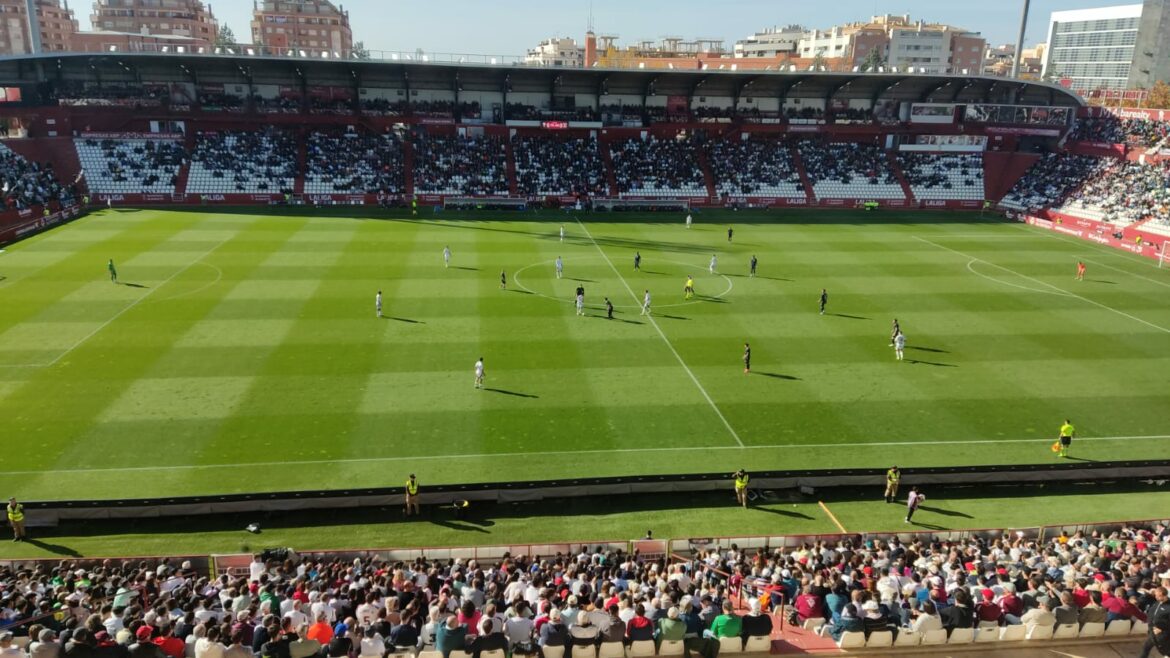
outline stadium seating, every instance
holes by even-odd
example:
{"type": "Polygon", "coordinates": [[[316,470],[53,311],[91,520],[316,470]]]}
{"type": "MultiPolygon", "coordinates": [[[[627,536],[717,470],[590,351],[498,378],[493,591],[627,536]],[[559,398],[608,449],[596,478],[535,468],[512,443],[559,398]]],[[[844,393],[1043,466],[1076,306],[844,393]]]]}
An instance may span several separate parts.
{"type": "Polygon", "coordinates": [[[349,131],[331,133],[316,131],[308,135],[305,183],[304,190],[305,194],[337,194],[376,193],[399,194],[405,191],[403,146],[401,136],[393,131],[379,135],[349,131]]]}
{"type": "Polygon", "coordinates": [[[693,141],[685,138],[671,139],[660,139],[653,136],[648,136],[644,139],[635,138],[611,143],[611,149],[615,176],[621,196],[670,197],[699,197],[708,195],[703,173],[699,163],[699,149],[693,141]]]}
{"type": "Polygon", "coordinates": [[[517,135],[512,141],[519,192],[527,196],[552,196],[575,195],[593,196],[608,195],[604,165],[594,139],[590,138],[522,137],[517,135]]]}
{"type": "Polygon", "coordinates": [[[0,183],[5,207],[22,209],[54,201],[69,202],[75,197],[70,187],[59,182],[50,163],[42,164],[29,161],[0,143],[0,183]]]}
{"type": "Polygon", "coordinates": [[[1102,159],[1081,185],[1069,193],[1064,203],[1055,205],[1055,209],[1076,216],[1124,225],[1150,217],[1163,221],[1170,221],[1170,160],[1157,164],[1146,164],[1120,160],[1102,159]]]}
{"type": "Polygon", "coordinates": [[[729,139],[713,141],[709,146],[708,159],[715,182],[716,193],[720,196],[754,196],[803,199],[806,195],[788,143],[778,139],[729,139]]]}
{"type": "Polygon", "coordinates": [[[1014,185],[1007,195],[1000,201],[1002,206],[1016,210],[1048,207],[1063,201],[1070,192],[1079,187],[1091,176],[1096,168],[1104,166],[1098,158],[1060,153],[1048,153],[1041,157],[1014,185]]]}
{"type": "Polygon", "coordinates": [[[884,150],[873,144],[849,143],[823,143],[812,141],[799,142],[799,147],[808,175],[812,182],[814,194],[819,199],[833,198],[846,199],[905,199],[905,194],[890,165],[884,150]]]}
{"type": "Polygon", "coordinates": [[[1170,120],[1158,120],[1142,118],[1128,118],[1122,119],[1112,114],[1107,114],[1102,116],[1081,118],[1077,120],[1068,138],[1076,140],[1125,144],[1138,148],[1147,148],[1162,144],[1170,134],[1170,120]]]}
{"type": "Polygon", "coordinates": [[[478,137],[425,135],[414,142],[415,155],[414,159],[415,167],[414,177],[416,193],[427,194],[472,195],[506,195],[510,192],[507,177],[506,151],[504,142],[497,137],[485,136],[478,137]]]}
{"type": "Polygon", "coordinates": [[[75,140],[75,147],[90,191],[97,193],[175,193],[177,177],[186,155],[183,145],[177,140],[131,139],[118,140],[85,138],[75,140]]]}
{"type": "Polygon", "coordinates": [[[199,133],[196,138],[196,146],[192,155],[186,192],[194,194],[219,193],[278,193],[292,191],[295,183],[297,163],[296,142],[293,136],[276,130],[270,130],[263,132],[239,132],[199,133]]]}
{"type": "Polygon", "coordinates": [[[910,186],[914,197],[919,200],[982,200],[984,196],[984,177],[982,156],[973,154],[931,154],[900,152],[897,156],[898,162],[910,186]]]}

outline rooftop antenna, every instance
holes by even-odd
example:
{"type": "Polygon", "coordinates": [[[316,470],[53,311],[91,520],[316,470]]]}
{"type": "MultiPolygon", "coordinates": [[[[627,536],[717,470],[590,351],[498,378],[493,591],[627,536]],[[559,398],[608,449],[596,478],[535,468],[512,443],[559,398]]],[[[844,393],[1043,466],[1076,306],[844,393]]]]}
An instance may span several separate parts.
{"type": "Polygon", "coordinates": [[[1018,38],[1016,44],[1016,49],[1013,58],[1011,73],[1011,78],[1018,78],[1019,76],[1023,50],[1029,10],[1030,0],[1024,0],[1018,38]]]}
{"type": "Polygon", "coordinates": [[[589,9],[587,27],[587,32],[594,32],[594,25],[593,4],[594,3],[590,2],[589,9]]]}

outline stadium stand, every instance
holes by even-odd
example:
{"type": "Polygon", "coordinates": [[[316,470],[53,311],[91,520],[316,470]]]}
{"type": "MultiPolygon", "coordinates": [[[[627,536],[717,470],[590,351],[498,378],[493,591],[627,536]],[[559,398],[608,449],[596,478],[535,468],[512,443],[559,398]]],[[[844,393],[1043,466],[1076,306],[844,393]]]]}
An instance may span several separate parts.
{"type": "Polygon", "coordinates": [[[608,194],[604,166],[595,139],[580,137],[559,138],[555,137],[533,137],[515,136],[512,141],[519,192],[524,195],[546,195],[551,196],[572,195],[595,196],[608,194]]]}
{"type": "Polygon", "coordinates": [[[787,141],[774,139],[742,139],[738,140],[716,140],[711,143],[708,153],[708,160],[715,183],[716,192],[721,196],[757,196],[787,198],[805,198],[806,194],[787,141]]]}
{"type": "Polygon", "coordinates": [[[1083,185],[1071,192],[1063,204],[1056,206],[1056,210],[1080,217],[1124,225],[1150,217],[1163,222],[1170,222],[1170,161],[1164,161],[1158,164],[1146,164],[1121,160],[1102,160],[1094,169],[1083,185]]]}
{"type": "Polygon", "coordinates": [[[405,190],[403,142],[400,135],[393,131],[380,135],[339,130],[331,132],[313,131],[307,138],[306,170],[304,192],[308,194],[340,194],[375,193],[400,194],[405,190]]]}
{"type": "Polygon", "coordinates": [[[660,139],[651,135],[643,139],[634,138],[610,143],[615,176],[620,194],[626,196],[669,197],[698,197],[707,195],[703,172],[701,168],[699,146],[690,138],[660,139]]]}
{"type": "Polygon", "coordinates": [[[815,195],[819,198],[868,199],[905,199],[905,194],[888,162],[886,152],[876,145],[856,143],[822,143],[811,141],[799,142],[799,148],[808,174],[812,182],[815,195]]]}
{"type": "Polygon", "coordinates": [[[1069,140],[1103,142],[1121,144],[1128,144],[1135,147],[1146,148],[1155,146],[1163,142],[1170,134],[1170,120],[1159,120],[1143,118],[1121,118],[1111,113],[1102,116],[1078,118],[1070,133],[1069,140]]]}
{"type": "Polygon", "coordinates": [[[897,156],[898,164],[907,180],[916,199],[923,200],[982,200],[984,196],[984,183],[983,163],[981,155],[965,154],[931,154],[899,152],[897,156]]]}
{"type": "Polygon", "coordinates": [[[1107,161],[1092,157],[1059,153],[1047,153],[1020,178],[1009,192],[1001,201],[1001,205],[1009,209],[1020,210],[1048,207],[1062,202],[1069,193],[1084,183],[1086,179],[1092,175],[1096,168],[1107,165],[1107,161]]]}
{"type": "Polygon", "coordinates": [[[0,193],[2,193],[5,209],[23,209],[53,201],[68,202],[74,195],[71,189],[58,180],[51,164],[41,164],[30,161],[0,143],[0,193]]]}
{"type": "Polygon", "coordinates": [[[197,133],[196,144],[192,157],[186,192],[195,194],[218,193],[268,193],[291,192],[294,188],[297,171],[297,154],[296,139],[290,134],[271,129],[262,132],[231,132],[197,133]]]}
{"type": "Polygon", "coordinates": [[[420,134],[413,145],[415,150],[415,191],[424,194],[475,195],[507,195],[509,191],[505,144],[500,138],[489,136],[474,137],[433,135],[420,134]]]}
{"type": "Polygon", "coordinates": [[[75,140],[75,147],[90,191],[96,193],[175,193],[179,171],[186,158],[186,153],[182,143],[178,140],[148,139],[101,139],[86,138],[75,140]]]}
{"type": "Polygon", "coordinates": [[[1126,525],[1039,538],[1015,533],[910,539],[838,536],[771,549],[701,548],[688,557],[647,556],[611,545],[542,557],[514,553],[497,562],[444,558],[395,560],[365,554],[299,555],[290,549],[269,549],[221,573],[199,572],[190,560],[67,561],[0,567],[0,585],[5,593],[5,628],[18,637],[11,658],[43,658],[50,655],[135,651],[133,645],[154,644],[180,655],[279,656],[290,642],[310,655],[382,657],[422,651],[420,657],[497,649],[528,655],[587,647],[608,656],[641,655],[640,641],[674,642],[663,655],[682,648],[704,655],[771,651],[773,639],[802,631],[780,629],[783,620],[853,648],[1028,641],[1042,648],[1046,639],[1143,639],[1156,588],[1170,580],[1170,574],[1160,572],[1170,547],[1170,528],[1126,525]]]}

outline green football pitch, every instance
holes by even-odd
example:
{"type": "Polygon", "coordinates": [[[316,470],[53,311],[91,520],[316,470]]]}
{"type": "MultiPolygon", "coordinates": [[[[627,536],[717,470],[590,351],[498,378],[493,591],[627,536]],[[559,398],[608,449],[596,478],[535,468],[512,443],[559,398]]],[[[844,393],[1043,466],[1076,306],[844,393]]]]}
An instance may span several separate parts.
{"type": "Polygon", "coordinates": [[[411,471],[425,484],[748,470],[1037,463],[1057,461],[1049,447],[1065,417],[1078,426],[1073,459],[1170,459],[1170,271],[1118,251],[1013,224],[952,213],[700,213],[689,231],[675,215],[476,214],[316,216],[304,209],[274,214],[118,210],[100,212],[9,248],[0,255],[0,470],[6,494],[30,500],[113,498],[401,485],[411,471]],[[888,338],[895,317],[908,338],[905,360],[897,363],[888,338]],[[571,302],[576,286],[585,287],[586,315],[578,318],[571,302]],[[473,387],[473,363],[484,357],[486,388],[473,387]],[[638,313],[644,289],[654,297],[651,317],[638,313]],[[694,275],[697,297],[683,300],[686,276],[694,275]],[[752,372],[744,375],[744,341],[752,343],[752,372]],[[1072,280],[1078,259],[1089,266],[1086,281],[1072,280]],[[384,292],[384,319],[375,317],[374,295],[384,292]],[[816,308],[822,287],[830,294],[825,315],[816,308]],[[118,265],[118,286],[105,273],[110,258],[118,265]],[[615,320],[604,318],[605,296],[616,306],[615,320]],[[759,258],[759,277],[748,278],[748,260],[759,258]],[[564,278],[556,279],[553,262],[564,259],[564,278]]]}

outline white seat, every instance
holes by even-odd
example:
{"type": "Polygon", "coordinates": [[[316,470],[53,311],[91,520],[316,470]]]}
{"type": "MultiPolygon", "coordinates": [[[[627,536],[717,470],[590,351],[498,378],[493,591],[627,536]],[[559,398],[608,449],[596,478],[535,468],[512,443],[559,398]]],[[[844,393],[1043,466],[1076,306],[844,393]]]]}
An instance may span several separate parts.
{"type": "Polygon", "coordinates": [[[420,652],[416,658],[442,658],[441,652],[432,650],[426,650],[420,652]]]}
{"type": "MultiPolygon", "coordinates": [[[[415,654],[414,650],[407,648],[397,647],[386,654],[386,658],[414,658],[415,654]]],[[[481,655],[488,656],[487,651],[481,655]]],[[[495,657],[493,658],[503,658],[501,651],[501,656],[495,657]]]]}
{"type": "MultiPolygon", "coordinates": [[[[25,650],[31,642],[31,638],[28,636],[22,636],[20,637],[14,637],[12,642],[15,647],[22,650],[25,650]]],[[[193,647],[193,643],[191,646],[193,647]]]]}
{"type": "Polygon", "coordinates": [[[1132,624],[1130,620],[1121,619],[1117,619],[1108,623],[1103,634],[1109,636],[1122,636],[1130,634],[1132,624]]]}
{"type": "Polygon", "coordinates": [[[893,646],[893,632],[888,631],[875,631],[870,634],[865,643],[866,648],[883,648],[893,646]]]}
{"type": "Polygon", "coordinates": [[[1000,638],[999,626],[991,626],[985,627],[981,626],[980,628],[976,629],[974,641],[978,643],[998,642],[1000,638]]]}
{"type": "Polygon", "coordinates": [[[1057,625],[1053,634],[1053,639],[1074,639],[1078,637],[1079,629],[1077,624],[1067,624],[1063,625],[1057,625]]]}
{"type": "Polygon", "coordinates": [[[947,643],[947,633],[945,629],[928,630],[923,635],[921,641],[921,645],[941,645],[947,643]]]}
{"type": "Polygon", "coordinates": [[[825,618],[809,618],[804,621],[802,628],[806,630],[814,630],[825,624],[826,622],[825,618]]]}
{"type": "Polygon", "coordinates": [[[718,654],[743,653],[743,641],[739,638],[727,637],[719,638],[720,649],[718,654]]]}
{"type": "Polygon", "coordinates": [[[1084,638],[1092,638],[1101,637],[1104,635],[1106,628],[1104,623],[1096,622],[1090,622],[1083,625],[1080,630],[1079,637],[1084,638]]]}
{"type": "Polygon", "coordinates": [[[658,656],[682,656],[684,653],[684,640],[663,640],[660,645],[658,651],[658,656]]]}
{"type": "Polygon", "coordinates": [[[1148,632],[1148,623],[1143,621],[1138,620],[1134,620],[1133,625],[1130,632],[1131,635],[1146,635],[1148,632]]]}
{"type": "Polygon", "coordinates": [[[653,640],[643,640],[630,643],[628,655],[632,658],[651,656],[655,656],[655,645],[653,640]]]}
{"type": "Polygon", "coordinates": [[[603,642],[599,647],[598,654],[598,658],[624,658],[625,655],[623,642],[603,642]]]}
{"type": "Polygon", "coordinates": [[[1043,640],[1052,639],[1054,632],[1054,627],[1045,625],[1036,625],[1032,626],[1026,627],[1026,640],[1043,640]]]}
{"type": "Polygon", "coordinates": [[[973,628],[954,628],[951,632],[948,638],[947,644],[965,644],[972,643],[975,638],[975,633],[973,628]]]}
{"type": "Polygon", "coordinates": [[[772,643],[770,636],[749,636],[743,650],[744,652],[753,653],[768,653],[771,651],[772,643]]]}
{"type": "Polygon", "coordinates": [[[562,646],[547,646],[540,649],[542,650],[543,658],[563,658],[565,653],[565,648],[562,646]]]}
{"type": "Polygon", "coordinates": [[[860,631],[845,631],[837,642],[838,647],[842,649],[862,648],[866,646],[866,641],[865,634],[860,631]]]}
{"type": "Polygon", "coordinates": [[[893,646],[898,647],[911,647],[919,645],[923,639],[921,634],[918,633],[911,630],[901,629],[894,640],[893,646]]]}
{"type": "Polygon", "coordinates": [[[1002,627],[1000,630],[999,640],[1004,641],[1023,641],[1025,638],[1026,627],[1021,624],[1015,624],[1002,627]]]}

